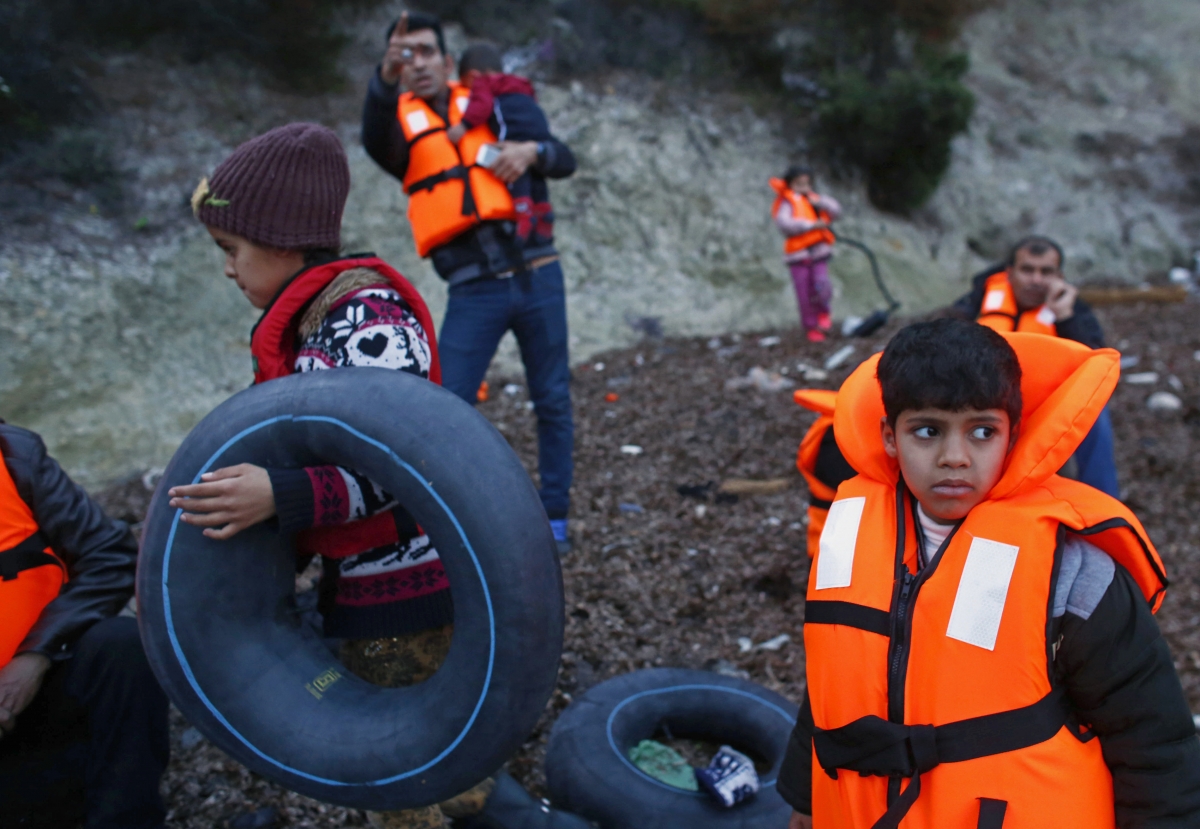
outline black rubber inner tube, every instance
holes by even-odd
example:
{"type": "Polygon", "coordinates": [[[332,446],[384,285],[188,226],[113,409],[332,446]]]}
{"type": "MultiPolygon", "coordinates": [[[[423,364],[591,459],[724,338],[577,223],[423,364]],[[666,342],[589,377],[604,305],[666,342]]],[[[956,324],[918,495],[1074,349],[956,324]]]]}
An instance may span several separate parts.
{"type": "Polygon", "coordinates": [[[500,767],[533,729],[555,684],[563,637],[562,576],[551,531],[532,482],[502,436],[473,408],[429,381],[383,369],[340,369],[285,377],[241,392],[214,410],[188,436],[164,473],[149,512],[140,553],[138,579],[139,619],[144,644],[157,677],[180,711],[213,742],[247,767],[304,795],[354,808],[399,809],[439,802],[467,789],[500,767]],[[456,626],[447,660],[432,678],[414,687],[387,689],[359,680],[342,667],[309,626],[302,624],[294,595],[295,554],[291,542],[267,522],[224,542],[209,540],[166,505],[168,488],[195,481],[206,471],[245,462],[266,466],[344,465],[368,476],[407,507],[437,548],[450,581],[456,626]]]}
{"type": "Polygon", "coordinates": [[[791,809],[774,788],[798,708],[778,694],[748,681],[707,672],[682,669],[648,669],[617,677],[588,690],[563,713],[551,732],[546,761],[547,784],[554,803],[597,822],[607,829],[657,829],[693,827],[786,826],[791,809]],[[629,758],[630,749],[661,731],[680,737],[728,744],[770,767],[760,774],[761,791],[750,801],[726,810],[705,792],[690,792],[659,781],[637,768],[629,758]]]}

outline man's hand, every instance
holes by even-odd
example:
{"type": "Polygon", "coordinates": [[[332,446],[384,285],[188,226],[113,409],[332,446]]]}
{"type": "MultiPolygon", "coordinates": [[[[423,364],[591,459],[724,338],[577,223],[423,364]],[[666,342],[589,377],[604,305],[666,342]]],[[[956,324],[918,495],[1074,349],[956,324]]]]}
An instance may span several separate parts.
{"type": "Polygon", "coordinates": [[[797,812],[793,812],[790,820],[788,829],[812,829],[813,825],[811,816],[803,815],[797,812]]]}
{"type": "Polygon", "coordinates": [[[168,493],[171,507],[185,510],[181,519],[190,525],[207,528],[202,532],[206,537],[225,541],[248,527],[274,517],[276,510],[270,476],[264,468],[249,464],[242,464],[203,474],[199,484],[173,487],[168,493]]]}
{"type": "Polygon", "coordinates": [[[404,62],[403,54],[405,47],[402,43],[402,38],[407,34],[408,26],[408,11],[401,13],[400,19],[390,36],[387,48],[380,67],[380,77],[387,85],[394,85],[399,81],[402,67],[404,62]]]}
{"type": "Polygon", "coordinates": [[[1045,304],[1055,315],[1057,321],[1063,321],[1072,317],[1075,310],[1075,303],[1079,293],[1078,288],[1068,283],[1063,278],[1059,277],[1050,280],[1048,284],[1047,299],[1045,304]]]}
{"type": "Polygon", "coordinates": [[[21,714],[33,700],[41,686],[42,681],[51,664],[50,660],[42,654],[24,653],[16,656],[5,666],[0,669],[0,739],[15,728],[17,716],[21,714]]]}
{"type": "Polygon", "coordinates": [[[500,154],[491,168],[492,173],[501,181],[506,184],[511,184],[521,177],[531,167],[537,162],[538,146],[536,142],[502,142],[498,144],[500,148],[500,154]]]}

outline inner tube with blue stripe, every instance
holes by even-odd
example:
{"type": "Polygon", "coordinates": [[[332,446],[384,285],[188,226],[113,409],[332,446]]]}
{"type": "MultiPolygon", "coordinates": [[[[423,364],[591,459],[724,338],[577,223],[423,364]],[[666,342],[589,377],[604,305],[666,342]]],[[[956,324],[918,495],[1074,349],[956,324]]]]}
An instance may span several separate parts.
{"type": "Polygon", "coordinates": [[[591,688],[568,707],[552,729],[545,764],[547,784],[553,802],[608,829],[754,829],[787,826],[792,810],[779,794],[775,785],[799,708],[771,690],[747,681],[704,671],[665,668],[643,670],[623,675],[591,688]],[[761,789],[753,799],[727,809],[705,791],[691,792],[663,783],[637,768],[629,758],[631,748],[661,731],[678,738],[694,738],[732,746],[770,767],[760,774],[761,789]]]}
{"type": "Polygon", "coordinates": [[[142,639],[155,674],[176,706],[212,742],[252,770],[304,795],[347,807],[382,810],[422,807],[460,794],[498,769],[531,733],[555,685],[562,644],[564,619],[561,572],[553,536],[532,481],[504,439],[475,409],[431,382],[390,369],[358,368],[293,375],[247,389],[216,408],[189,434],[168,466],[150,507],[140,552],[137,586],[142,639]],[[242,463],[284,468],[336,463],[366,475],[403,504],[437,547],[450,582],[456,624],[448,657],[434,677],[414,687],[387,689],[351,676],[302,618],[294,597],[295,552],[270,521],[223,541],[210,540],[167,505],[170,487],[195,482],[203,472],[242,463]]]}

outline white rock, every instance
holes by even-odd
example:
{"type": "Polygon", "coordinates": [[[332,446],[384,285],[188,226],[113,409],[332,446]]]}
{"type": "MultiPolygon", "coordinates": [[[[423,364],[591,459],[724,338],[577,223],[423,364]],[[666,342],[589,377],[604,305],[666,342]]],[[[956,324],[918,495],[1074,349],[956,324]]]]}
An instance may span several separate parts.
{"type": "Polygon", "coordinates": [[[1151,385],[1157,383],[1159,379],[1158,372],[1144,372],[1129,374],[1123,377],[1124,382],[1135,385],[1151,385]]]}
{"type": "Polygon", "coordinates": [[[521,391],[521,387],[519,385],[510,383],[505,386],[503,390],[506,395],[512,396],[517,394],[521,391]]]}
{"type": "Polygon", "coordinates": [[[754,366],[745,377],[732,378],[726,382],[725,388],[732,391],[751,387],[764,392],[776,392],[793,386],[794,382],[776,372],[768,372],[760,366],[754,366]]]}
{"type": "Polygon", "coordinates": [[[604,371],[605,367],[605,362],[596,362],[593,367],[595,371],[600,372],[604,371]]]}
{"type": "Polygon", "coordinates": [[[1181,267],[1172,267],[1167,274],[1170,282],[1177,285],[1190,283],[1193,274],[1187,268],[1181,267]]]}
{"type": "Polygon", "coordinates": [[[740,653],[749,653],[753,648],[753,643],[751,639],[746,637],[739,637],[737,641],[740,653]]]}
{"type": "Polygon", "coordinates": [[[767,336],[759,339],[758,344],[760,347],[767,348],[781,344],[781,337],[777,336],[767,336]]]}
{"type": "Polygon", "coordinates": [[[757,649],[771,651],[779,651],[785,645],[791,641],[790,635],[785,633],[757,645],[757,649]]]}
{"type": "Polygon", "coordinates": [[[1171,392],[1159,391],[1151,395],[1146,402],[1147,407],[1155,411],[1173,412],[1182,410],[1183,404],[1180,398],[1171,392]]]}
{"type": "Polygon", "coordinates": [[[863,322],[863,318],[859,316],[850,316],[845,318],[842,324],[842,332],[843,336],[851,336],[858,327],[863,322]]]}
{"type": "Polygon", "coordinates": [[[632,456],[638,456],[644,453],[644,448],[638,445],[628,444],[620,446],[620,451],[624,454],[632,456]]]}
{"type": "Polygon", "coordinates": [[[824,369],[829,370],[834,370],[845,363],[853,354],[856,349],[854,344],[848,344],[839,349],[830,356],[824,363],[824,369]]]}
{"type": "Polygon", "coordinates": [[[1167,383],[1171,388],[1177,392],[1182,392],[1184,388],[1184,385],[1181,379],[1175,375],[1170,375],[1167,379],[1167,383]]]}
{"type": "Polygon", "coordinates": [[[1123,370],[1136,367],[1140,362],[1140,357],[1136,355],[1129,355],[1127,356],[1122,356],[1120,360],[1120,368],[1123,370]]]}

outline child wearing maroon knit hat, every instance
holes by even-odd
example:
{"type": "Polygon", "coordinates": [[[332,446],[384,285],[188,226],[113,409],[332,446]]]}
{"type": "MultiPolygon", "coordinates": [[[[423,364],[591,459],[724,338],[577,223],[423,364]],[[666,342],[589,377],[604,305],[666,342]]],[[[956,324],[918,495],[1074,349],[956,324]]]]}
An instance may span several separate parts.
{"type": "MultiPolygon", "coordinates": [[[[265,309],[251,340],[256,383],[293,373],[351,366],[387,367],[438,380],[433,325],[422,298],[404,278],[371,254],[339,258],[341,218],[349,189],[349,168],[339,138],[324,126],[300,123],[279,127],[242,145],[196,188],[193,210],[225,255],[224,271],[256,308],[265,309]]],[[[360,640],[445,628],[453,620],[448,584],[435,550],[410,516],[389,495],[352,470],[329,466],[294,469],[271,469],[242,465],[207,473],[199,484],[172,489],[172,506],[184,508],[183,521],[201,527],[210,538],[227,539],[254,523],[275,518],[282,533],[296,533],[299,552],[324,555],[321,603],[327,636],[360,640]],[[359,550],[341,540],[351,534],[363,538],[362,527],[339,528],[360,522],[369,525],[378,546],[359,550]]]]}
{"type": "MultiPolygon", "coordinates": [[[[300,123],[279,127],[241,145],[198,186],[192,200],[193,211],[225,255],[224,270],[253,306],[264,311],[250,338],[256,383],[293,373],[354,366],[386,367],[441,381],[434,330],[425,302],[404,277],[372,254],[339,255],[341,220],[351,181],[345,152],[336,134],[323,126],[300,123]]],[[[207,537],[224,540],[261,521],[277,520],[280,532],[293,534],[300,559],[323,556],[319,605],[327,637],[343,639],[341,658],[351,671],[376,684],[398,686],[418,683],[436,671],[449,649],[453,617],[449,585],[436,549],[408,512],[386,492],[355,470],[331,465],[283,470],[243,464],[203,474],[200,483],[170,489],[170,506],[184,510],[180,520],[203,529],[207,537]]],[[[400,813],[401,824],[421,825],[418,813],[400,813]]],[[[469,792],[480,807],[490,788],[469,792]]]]}
{"type": "MultiPolygon", "coordinates": [[[[404,371],[441,382],[433,324],[423,299],[406,279],[373,254],[340,255],[340,224],[351,181],[346,156],[338,137],[324,126],[300,123],[279,127],[238,147],[193,193],[193,212],[225,254],[224,273],[263,314],[250,336],[256,383],[294,373],[352,366],[374,366],[404,371]]],[[[391,496],[355,470],[332,466],[272,470],[244,463],[202,475],[200,483],[170,489],[170,507],[183,510],[181,521],[201,528],[209,538],[226,539],[261,521],[276,520],[281,532],[294,533],[296,550],[302,558],[320,554],[324,564],[319,603],[327,637],[342,639],[341,660],[351,672],[376,685],[395,687],[419,684],[437,671],[450,649],[453,615],[449,584],[436,550],[409,513],[391,496]]],[[[480,827],[497,827],[497,815],[547,829],[576,829],[582,822],[541,806],[507,775],[496,775],[441,805],[372,816],[372,824],[397,829],[441,827],[447,817],[480,827]]]]}

